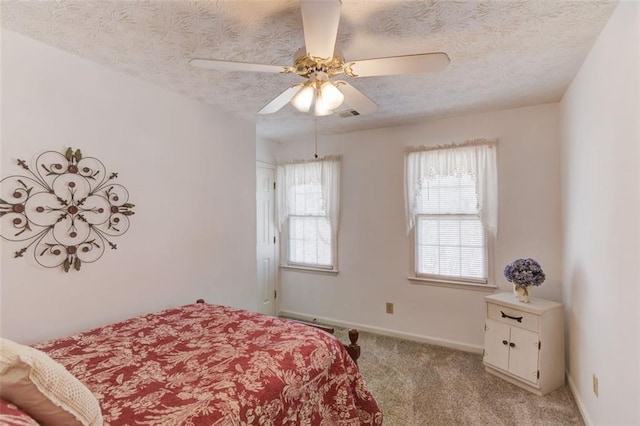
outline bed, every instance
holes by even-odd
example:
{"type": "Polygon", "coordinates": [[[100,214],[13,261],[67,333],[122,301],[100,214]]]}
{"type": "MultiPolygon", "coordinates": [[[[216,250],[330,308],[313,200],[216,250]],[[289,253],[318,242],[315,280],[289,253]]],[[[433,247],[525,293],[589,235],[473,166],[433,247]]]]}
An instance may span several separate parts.
{"type": "MultiPolygon", "coordinates": [[[[43,353],[60,364],[96,398],[102,419],[95,418],[95,408],[78,424],[138,425],[382,425],[382,412],[345,346],[329,333],[303,324],[232,308],[204,303],[196,303],[138,317],[83,333],[35,345],[27,350],[43,353]]],[[[8,397],[1,386],[0,425],[30,425],[34,418],[45,425],[42,418],[33,417],[31,408],[25,409],[14,396],[8,397]]],[[[5,369],[13,360],[3,353],[0,368],[5,369]]],[[[69,398],[73,402],[80,400],[77,395],[69,398]]]]}

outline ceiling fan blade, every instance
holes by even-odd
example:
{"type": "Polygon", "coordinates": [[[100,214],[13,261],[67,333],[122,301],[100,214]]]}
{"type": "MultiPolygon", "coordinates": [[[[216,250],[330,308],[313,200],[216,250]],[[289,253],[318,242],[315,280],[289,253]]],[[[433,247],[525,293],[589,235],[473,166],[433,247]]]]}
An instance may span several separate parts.
{"type": "Polygon", "coordinates": [[[283,66],[240,62],[195,58],[189,61],[189,64],[195,67],[214,70],[225,71],[249,71],[256,72],[279,73],[287,73],[291,72],[292,68],[287,66],[283,66]]]}
{"type": "Polygon", "coordinates": [[[346,74],[355,77],[385,76],[387,75],[406,74],[436,72],[445,68],[451,63],[447,53],[437,52],[435,53],[420,54],[360,60],[352,62],[345,65],[347,69],[346,74]]]}
{"type": "Polygon", "coordinates": [[[378,109],[378,105],[357,89],[345,81],[342,80],[333,82],[344,95],[344,103],[347,104],[361,115],[369,114],[374,112],[378,109]]]}
{"type": "Polygon", "coordinates": [[[289,102],[301,88],[304,84],[300,83],[292,86],[287,89],[266,105],[259,111],[259,114],[269,114],[277,112],[289,102]]]}
{"type": "Polygon", "coordinates": [[[306,53],[311,56],[326,59],[333,58],[341,10],[341,0],[301,0],[301,7],[305,41],[306,53]]]}

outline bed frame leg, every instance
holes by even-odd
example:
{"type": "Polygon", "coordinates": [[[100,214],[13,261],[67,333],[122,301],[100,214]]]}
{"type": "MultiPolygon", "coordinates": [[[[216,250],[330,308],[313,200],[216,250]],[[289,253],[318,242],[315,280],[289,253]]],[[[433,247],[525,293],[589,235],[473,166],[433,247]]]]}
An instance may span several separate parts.
{"type": "Polygon", "coordinates": [[[359,338],[359,334],[358,330],[350,329],[348,333],[350,344],[345,346],[348,353],[357,365],[357,361],[361,353],[361,349],[357,342],[359,338]]]}

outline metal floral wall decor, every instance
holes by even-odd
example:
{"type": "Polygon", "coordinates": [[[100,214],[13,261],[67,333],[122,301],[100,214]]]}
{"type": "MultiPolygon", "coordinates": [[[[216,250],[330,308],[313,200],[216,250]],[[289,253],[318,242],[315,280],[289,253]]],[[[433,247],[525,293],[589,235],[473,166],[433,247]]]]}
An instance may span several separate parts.
{"type": "Polygon", "coordinates": [[[114,172],[108,176],[104,164],[96,158],[84,157],[79,149],[68,148],[64,154],[53,151],[47,151],[39,155],[35,162],[35,170],[31,169],[24,160],[17,159],[17,164],[27,171],[26,175],[13,175],[0,180],[0,236],[7,240],[25,243],[21,249],[15,252],[15,258],[22,257],[30,249],[36,262],[43,267],[52,268],[62,266],[67,273],[70,269],[80,270],[82,264],[95,262],[102,257],[107,245],[112,249],[118,248],[111,240],[122,235],[129,229],[134,204],[129,203],[129,194],[124,186],[112,182],[119,176],[114,172]]]}

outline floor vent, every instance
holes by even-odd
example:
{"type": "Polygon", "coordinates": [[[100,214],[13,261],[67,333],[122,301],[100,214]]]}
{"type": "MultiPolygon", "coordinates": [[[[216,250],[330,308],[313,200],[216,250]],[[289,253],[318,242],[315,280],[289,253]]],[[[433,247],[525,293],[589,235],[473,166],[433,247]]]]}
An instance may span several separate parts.
{"type": "Polygon", "coordinates": [[[339,114],[340,118],[346,118],[355,116],[359,116],[361,114],[357,111],[352,109],[350,110],[344,111],[339,114]]]}

